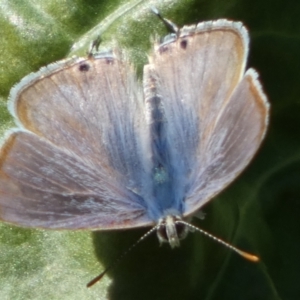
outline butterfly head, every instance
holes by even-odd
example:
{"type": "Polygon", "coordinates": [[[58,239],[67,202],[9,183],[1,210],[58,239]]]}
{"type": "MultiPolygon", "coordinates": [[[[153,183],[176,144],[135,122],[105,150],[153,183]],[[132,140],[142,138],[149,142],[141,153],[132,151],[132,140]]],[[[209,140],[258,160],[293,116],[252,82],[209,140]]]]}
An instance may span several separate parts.
{"type": "Polygon", "coordinates": [[[186,237],[189,230],[189,229],[186,224],[185,224],[181,222],[182,220],[180,216],[174,215],[168,215],[165,217],[160,219],[158,223],[157,230],[157,235],[160,242],[161,243],[162,243],[166,242],[170,244],[171,248],[178,247],[180,244],[180,240],[186,237]]]}

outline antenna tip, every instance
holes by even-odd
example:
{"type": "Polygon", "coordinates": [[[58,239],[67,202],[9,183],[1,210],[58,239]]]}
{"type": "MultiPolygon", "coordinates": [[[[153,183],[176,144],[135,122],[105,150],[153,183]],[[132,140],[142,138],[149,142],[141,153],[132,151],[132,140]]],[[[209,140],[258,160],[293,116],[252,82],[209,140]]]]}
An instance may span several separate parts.
{"type": "Polygon", "coordinates": [[[104,275],[105,275],[106,271],[103,272],[99,275],[90,281],[86,286],[88,288],[92,286],[97,282],[101,280],[104,275]]]}
{"type": "Polygon", "coordinates": [[[243,257],[246,259],[248,259],[248,260],[253,262],[257,262],[261,259],[258,256],[250,254],[246,252],[240,250],[238,253],[243,257]]]}

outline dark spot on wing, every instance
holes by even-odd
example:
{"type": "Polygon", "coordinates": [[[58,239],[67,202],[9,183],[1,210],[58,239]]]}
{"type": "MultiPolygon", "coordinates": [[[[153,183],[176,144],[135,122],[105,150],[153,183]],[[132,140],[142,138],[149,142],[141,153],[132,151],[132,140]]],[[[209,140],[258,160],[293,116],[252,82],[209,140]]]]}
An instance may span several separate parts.
{"type": "Polygon", "coordinates": [[[183,40],[180,42],[180,46],[182,49],[186,49],[188,44],[188,41],[187,40],[183,40]]]}
{"type": "Polygon", "coordinates": [[[83,63],[79,65],[79,71],[81,72],[85,72],[89,71],[90,67],[90,65],[86,63],[83,63]]]}

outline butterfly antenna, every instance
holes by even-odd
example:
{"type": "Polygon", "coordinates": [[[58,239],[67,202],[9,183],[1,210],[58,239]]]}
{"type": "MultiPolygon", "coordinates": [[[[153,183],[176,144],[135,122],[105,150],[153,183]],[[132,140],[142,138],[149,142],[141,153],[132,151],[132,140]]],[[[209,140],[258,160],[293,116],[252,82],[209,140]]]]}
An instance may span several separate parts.
{"type": "Polygon", "coordinates": [[[241,256],[248,260],[253,262],[257,262],[259,261],[259,257],[241,250],[237,248],[217,237],[205,231],[204,230],[190,224],[181,220],[180,221],[176,221],[176,223],[184,224],[185,225],[193,230],[197,231],[205,235],[218,242],[237,253],[241,256]]]}
{"type": "Polygon", "coordinates": [[[152,12],[164,23],[167,28],[167,29],[176,34],[180,33],[179,32],[179,29],[177,25],[171,21],[163,17],[160,13],[157,8],[153,7],[151,7],[152,12]]]}
{"type": "Polygon", "coordinates": [[[102,41],[101,37],[99,34],[96,39],[91,42],[93,43],[91,43],[88,51],[87,54],[90,57],[92,57],[94,52],[98,52],[99,51],[99,47],[102,41]]]}
{"type": "Polygon", "coordinates": [[[115,268],[122,260],[125,256],[129,253],[141,242],[145,239],[151,234],[158,229],[158,225],[152,228],[142,236],[131,246],[125,251],[111,264],[100,274],[89,282],[87,285],[88,288],[92,286],[96,283],[101,280],[104,275],[110,270],[115,268]]]}

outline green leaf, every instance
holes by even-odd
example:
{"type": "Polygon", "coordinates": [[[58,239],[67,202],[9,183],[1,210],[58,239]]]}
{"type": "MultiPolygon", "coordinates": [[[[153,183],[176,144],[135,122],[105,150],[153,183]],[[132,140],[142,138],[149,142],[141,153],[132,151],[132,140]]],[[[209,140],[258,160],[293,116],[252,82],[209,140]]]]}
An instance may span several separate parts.
{"type": "Polygon", "coordinates": [[[227,189],[205,207],[206,217],[204,221],[195,220],[194,224],[245,250],[260,255],[260,263],[252,263],[244,260],[221,245],[197,233],[191,233],[178,249],[173,250],[167,245],[159,247],[155,234],[143,242],[100,282],[88,290],[85,284],[109,265],[144,233],[147,229],[96,233],[84,232],[33,230],[15,227],[5,224],[0,224],[0,283],[1,299],[195,299],[217,300],[222,299],[295,300],[300,298],[300,287],[298,283],[300,276],[300,217],[300,85],[300,1],[235,0],[129,1],[53,0],[43,1],[1,0],[0,5],[0,135],[13,126],[13,122],[6,108],[7,97],[12,86],[28,73],[37,71],[40,67],[71,55],[86,55],[89,43],[101,33],[102,41],[101,48],[109,48],[117,44],[127,51],[129,59],[135,64],[139,77],[151,48],[150,37],[156,34],[165,35],[167,31],[164,26],[150,10],[151,5],[159,8],[163,15],[180,26],[211,19],[226,18],[242,21],[249,29],[251,37],[250,57],[248,65],[257,69],[272,106],[269,130],[260,151],[246,171],[227,189]]]}

